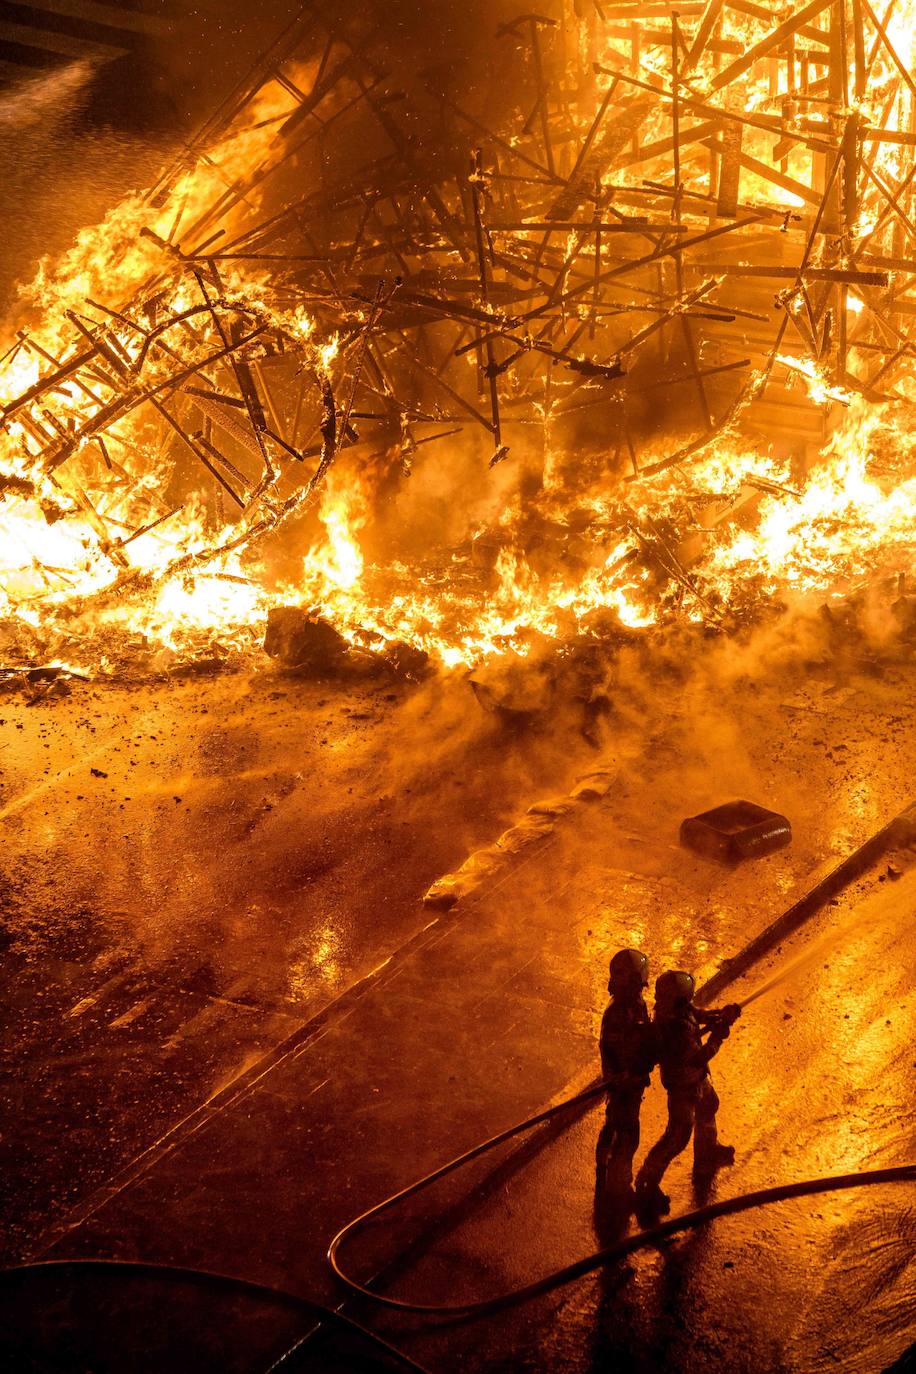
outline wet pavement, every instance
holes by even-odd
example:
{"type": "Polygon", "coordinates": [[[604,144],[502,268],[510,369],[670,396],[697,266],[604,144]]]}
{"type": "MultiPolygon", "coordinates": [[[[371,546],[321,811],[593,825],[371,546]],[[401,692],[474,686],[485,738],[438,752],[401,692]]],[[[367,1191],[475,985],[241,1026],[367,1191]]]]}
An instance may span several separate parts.
{"type": "MultiPolygon", "coordinates": [[[[3,226],[4,250],[0,258],[0,310],[15,316],[18,285],[31,281],[41,259],[67,252],[80,231],[99,222],[120,199],[151,186],[182,146],[298,10],[292,0],[262,0],[256,7],[239,0],[170,5],[170,14],[153,18],[142,38],[128,18],[123,30],[95,31],[118,44],[127,37],[129,47],[120,57],[117,45],[105,54],[81,34],[90,20],[118,22],[118,6],[88,14],[61,4],[38,2],[13,16],[26,24],[12,25],[35,41],[24,53],[50,60],[51,66],[14,65],[5,42],[0,42],[0,222],[3,226]],[[62,50],[55,51],[54,26],[61,29],[62,50]],[[50,28],[51,47],[41,43],[50,28]]],[[[10,38],[11,26],[6,24],[2,38],[10,38]]]]}
{"type": "Polygon", "coordinates": [[[340,996],[429,922],[419,900],[431,880],[514,819],[519,799],[593,756],[581,739],[560,759],[554,741],[505,740],[462,683],[413,689],[390,683],[313,683],[269,673],[123,690],[78,685],[70,698],[29,706],[15,694],[0,699],[0,823],[4,835],[5,1094],[16,1128],[3,1131],[3,1255],[16,1254],[53,1219],[340,996]]]}
{"type": "MultiPolygon", "coordinates": [[[[616,1368],[638,1371],[883,1370],[909,1348],[916,1332],[913,1182],[791,1201],[712,1223],[523,1306],[442,1334],[386,1314],[380,1329],[417,1359],[436,1370],[591,1371],[616,1368]]],[[[913,1162],[912,1103],[916,1077],[911,1035],[916,967],[911,925],[916,904],[916,854],[892,856],[902,875],[892,882],[881,867],[726,993],[739,1000],[804,950],[816,956],[748,1009],[712,1066],[722,1138],[737,1145],[737,1162],[707,1188],[691,1179],[689,1150],[672,1167],[665,1181],[675,1215],[712,1201],[791,1181],[913,1162]]],[[[455,1302],[517,1287],[620,1237],[595,1206],[594,1147],[601,1116],[598,1108],[479,1202],[398,1284],[396,1293],[427,1301],[455,1302]]],[[[643,1149],[657,1137],[664,1125],[663,1093],[655,1084],[643,1111],[643,1149]]]]}
{"type": "MultiPolygon", "coordinates": [[[[543,794],[560,792],[595,756],[568,735],[508,740],[448,688],[383,689],[238,679],[70,698],[51,708],[4,704],[4,796],[14,1028],[5,1087],[16,1094],[4,1176],[13,1181],[9,1256],[114,1255],[230,1271],[332,1304],[342,1299],[323,1262],[329,1235],[367,1205],[593,1076],[608,954],[624,942],[644,945],[656,969],[675,963],[706,977],[823,873],[906,804],[913,792],[912,669],[837,681],[775,671],[765,680],[699,671],[671,696],[647,690],[639,714],[622,704],[606,744],[619,758],[620,786],[558,830],[552,843],[477,900],[438,917],[418,905],[426,885],[543,794]],[[740,869],[723,868],[677,847],[679,819],[736,795],[788,814],[795,830],[791,847],[740,869]],[[21,805],[36,784],[29,762],[47,744],[49,788],[21,805]]],[[[348,1306],[433,1369],[883,1369],[913,1340],[912,1207],[903,1190],[802,1202],[728,1221],[497,1319],[436,1333],[348,1306]]],[[[824,936],[823,957],[751,1007],[715,1065],[723,1132],[740,1146],[738,1164],[716,1184],[725,1194],[801,1176],[905,1161],[912,1153],[912,914],[916,879],[904,854],[865,875],[777,956],[824,936]]],[[[353,1250],[359,1274],[384,1271],[400,1291],[430,1301],[489,1295],[594,1248],[594,1111],[541,1149],[471,1170],[353,1250]]],[[[93,1311],[103,1280],[55,1279],[5,1295],[2,1329],[29,1368],[83,1367],[26,1361],[65,1324],[96,1344],[85,1367],[151,1369],[264,1368],[306,1324],[240,1299],[173,1291],[168,1334],[154,1322],[169,1285],[116,1299],[106,1287],[107,1353],[80,1323],[80,1293],[93,1311]]],[[[355,1368],[366,1355],[310,1345],[312,1368],[355,1368]]],[[[686,1164],[671,1169],[675,1211],[692,1201],[686,1164]]],[[[661,1093],[653,1087],[644,1116],[644,1144],[660,1129],[661,1093]]]]}

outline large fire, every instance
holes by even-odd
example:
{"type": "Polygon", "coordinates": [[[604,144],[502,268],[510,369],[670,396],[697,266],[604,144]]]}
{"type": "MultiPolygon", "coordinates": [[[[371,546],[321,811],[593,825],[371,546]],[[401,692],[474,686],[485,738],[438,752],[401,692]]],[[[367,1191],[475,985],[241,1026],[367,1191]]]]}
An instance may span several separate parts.
{"type": "Polygon", "coordinates": [[[523,128],[497,128],[498,160],[476,160],[465,183],[419,167],[359,71],[330,84],[331,61],[298,54],[242,95],[235,110],[152,194],[132,196],[24,288],[0,357],[0,605],[9,653],[102,668],[140,646],[162,665],[215,645],[247,654],[258,645],[270,606],[295,604],[320,610],[354,643],[406,640],[451,667],[614,623],[635,630],[676,618],[721,625],[758,608],[827,598],[912,571],[916,546],[916,429],[910,337],[916,126],[912,5],[892,2],[882,18],[862,5],[810,5],[781,18],[759,6],[710,4],[677,21],[642,19],[631,5],[575,22],[572,48],[555,39],[551,83],[523,128]],[[380,550],[372,531],[380,484],[433,468],[444,473],[474,426],[489,437],[478,481],[494,484],[489,510],[418,563],[380,550]],[[366,105],[390,139],[413,192],[343,183],[326,191],[328,227],[317,191],[301,192],[314,142],[302,136],[302,114],[320,109],[322,127],[366,105]],[[557,427],[579,403],[601,405],[653,385],[653,369],[679,398],[687,385],[708,413],[699,433],[679,399],[667,425],[644,411],[639,435],[604,417],[589,432],[590,459],[578,470],[557,427]],[[809,414],[807,443],[752,421],[768,390],[809,414]],[[743,308],[741,283],[756,274],[772,280],[778,330],[760,310],[743,308]],[[532,556],[531,524],[576,535],[552,560],[532,556]],[[504,477],[520,452],[539,452],[542,478],[533,486],[504,477]],[[740,383],[722,402],[709,379],[717,372],[740,383]],[[712,320],[734,331],[734,347],[713,336],[712,320]]]}

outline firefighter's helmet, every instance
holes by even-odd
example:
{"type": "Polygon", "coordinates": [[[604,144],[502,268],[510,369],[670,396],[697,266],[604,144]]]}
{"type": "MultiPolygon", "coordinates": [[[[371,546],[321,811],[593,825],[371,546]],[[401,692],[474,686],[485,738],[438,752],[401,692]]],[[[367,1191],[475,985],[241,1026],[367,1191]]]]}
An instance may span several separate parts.
{"type": "Polygon", "coordinates": [[[655,1013],[662,1017],[674,1015],[692,1002],[695,984],[693,976],[685,971],[672,971],[668,970],[659,976],[655,984],[655,1013]]]}
{"type": "Polygon", "coordinates": [[[608,990],[612,994],[640,991],[648,985],[648,959],[641,951],[634,949],[624,949],[617,952],[610,960],[608,990]]]}

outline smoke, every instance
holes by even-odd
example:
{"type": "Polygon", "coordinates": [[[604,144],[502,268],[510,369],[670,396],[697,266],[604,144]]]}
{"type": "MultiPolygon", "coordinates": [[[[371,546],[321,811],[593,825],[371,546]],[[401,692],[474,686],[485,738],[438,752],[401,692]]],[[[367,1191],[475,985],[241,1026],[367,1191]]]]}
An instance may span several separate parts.
{"type": "Polygon", "coordinates": [[[40,260],[63,253],[83,226],[99,221],[109,208],[132,190],[151,181],[174,146],[174,137],[160,132],[125,131],[109,127],[87,127],[84,121],[102,67],[96,63],[81,60],[50,74],[25,78],[0,95],[0,213],[4,226],[4,251],[0,258],[0,311],[8,310],[14,301],[16,284],[31,278],[40,260]]]}
{"type": "Polygon", "coordinates": [[[492,441],[476,426],[463,428],[459,434],[424,446],[413,463],[410,478],[399,483],[388,510],[381,513],[383,525],[398,542],[405,555],[419,556],[438,546],[445,548],[462,544],[478,530],[493,523],[515,495],[525,466],[523,452],[529,440],[510,447],[511,460],[489,470],[488,463],[493,451],[492,441]]]}
{"type": "MultiPolygon", "coordinates": [[[[621,759],[623,788],[637,795],[645,791],[646,770],[677,778],[678,797],[691,799],[675,807],[676,818],[741,795],[792,815],[816,803],[803,779],[791,773],[791,792],[786,792],[787,778],[772,768],[772,752],[781,738],[789,751],[795,747],[785,707],[814,678],[828,688],[851,681],[881,655],[901,654],[900,627],[877,593],[863,603],[866,611],[840,632],[817,598],[802,599],[794,606],[727,635],[682,622],[594,645],[589,691],[593,702],[604,702],[604,709],[591,712],[590,735],[599,753],[621,759]]],[[[574,687],[571,673],[555,675],[564,695],[563,708],[544,714],[560,738],[573,736],[581,725],[571,712],[582,679],[574,687]]]]}

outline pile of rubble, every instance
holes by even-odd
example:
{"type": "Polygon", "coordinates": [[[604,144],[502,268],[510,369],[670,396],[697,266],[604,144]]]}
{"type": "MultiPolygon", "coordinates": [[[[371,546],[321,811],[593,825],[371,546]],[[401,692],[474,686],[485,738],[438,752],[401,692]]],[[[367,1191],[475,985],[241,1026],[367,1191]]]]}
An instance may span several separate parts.
{"type": "Polygon", "coordinates": [[[387,674],[416,682],[429,671],[429,655],[409,644],[367,636],[365,646],[354,646],[316,609],[311,610],[293,606],[283,606],[270,609],[263,645],[264,652],[280,665],[311,676],[370,677],[387,674]]]}

